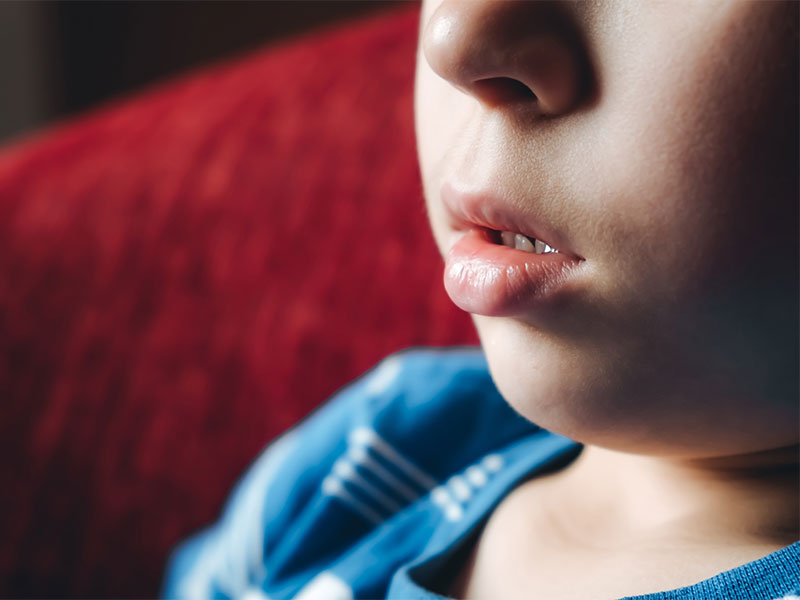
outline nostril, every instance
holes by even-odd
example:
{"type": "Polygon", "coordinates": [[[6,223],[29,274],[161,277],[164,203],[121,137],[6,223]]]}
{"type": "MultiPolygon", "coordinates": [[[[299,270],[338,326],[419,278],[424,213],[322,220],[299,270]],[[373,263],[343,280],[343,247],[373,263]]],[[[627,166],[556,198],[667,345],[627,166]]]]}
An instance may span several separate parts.
{"type": "Polygon", "coordinates": [[[526,100],[536,100],[537,96],[530,88],[519,80],[507,77],[497,77],[478,80],[473,82],[474,90],[479,97],[488,102],[495,104],[526,100]]]}

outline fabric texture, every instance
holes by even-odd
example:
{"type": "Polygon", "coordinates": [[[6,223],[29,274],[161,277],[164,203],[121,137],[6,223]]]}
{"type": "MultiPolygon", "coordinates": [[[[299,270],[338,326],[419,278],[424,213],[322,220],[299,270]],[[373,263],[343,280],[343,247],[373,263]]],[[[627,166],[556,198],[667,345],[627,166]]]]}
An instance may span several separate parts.
{"type": "MultiPolygon", "coordinates": [[[[367,376],[345,389],[308,419],[269,447],[240,482],[220,520],[181,546],[174,554],[163,595],[167,598],[241,598],[349,600],[353,598],[443,598],[433,588],[443,585],[442,574],[469,542],[496,505],[518,483],[554,468],[565,468],[580,453],[581,445],[532,425],[511,409],[495,389],[480,350],[424,350],[393,355],[367,376]]],[[[641,596],[634,600],[770,600],[790,597],[800,589],[800,541],[765,557],[686,588],[641,596]]]]}
{"type": "Polygon", "coordinates": [[[236,477],[263,446],[340,387],[391,352],[410,345],[476,343],[468,317],[452,307],[441,286],[441,264],[426,223],[414,146],[412,96],[418,8],[412,5],[387,14],[316,33],[193,73],[16,142],[0,152],[0,451],[0,597],[154,597],[158,592],[164,558],[176,541],[214,518],[236,477]]]}

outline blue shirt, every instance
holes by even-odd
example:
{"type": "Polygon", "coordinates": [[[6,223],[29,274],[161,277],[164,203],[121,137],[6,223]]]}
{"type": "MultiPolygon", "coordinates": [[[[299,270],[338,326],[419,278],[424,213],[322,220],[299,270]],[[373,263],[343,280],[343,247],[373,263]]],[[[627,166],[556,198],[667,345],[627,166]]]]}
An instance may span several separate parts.
{"type": "MultiPolygon", "coordinates": [[[[237,485],[219,521],[181,544],[172,554],[162,594],[168,598],[212,598],[348,600],[352,598],[434,599],[450,565],[459,560],[494,508],[518,483],[565,465],[579,454],[581,445],[533,425],[510,408],[494,387],[481,351],[474,349],[423,349],[394,354],[274,442],[257,458],[237,485]]],[[[636,597],[641,600],[718,599],[735,600],[800,599],[800,541],[763,558],[685,588],[636,597]]]]}

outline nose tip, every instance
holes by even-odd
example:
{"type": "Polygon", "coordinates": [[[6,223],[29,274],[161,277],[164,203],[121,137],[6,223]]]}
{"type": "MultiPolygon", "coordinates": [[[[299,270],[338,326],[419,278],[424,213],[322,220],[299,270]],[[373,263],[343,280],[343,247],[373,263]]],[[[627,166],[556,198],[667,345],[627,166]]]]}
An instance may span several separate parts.
{"type": "Polygon", "coordinates": [[[444,0],[433,13],[425,26],[422,39],[423,55],[434,72],[462,91],[473,96],[485,105],[491,107],[520,103],[535,107],[539,114],[553,116],[564,114],[577,104],[586,93],[589,79],[585,50],[565,11],[557,3],[510,0],[444,0]]]}

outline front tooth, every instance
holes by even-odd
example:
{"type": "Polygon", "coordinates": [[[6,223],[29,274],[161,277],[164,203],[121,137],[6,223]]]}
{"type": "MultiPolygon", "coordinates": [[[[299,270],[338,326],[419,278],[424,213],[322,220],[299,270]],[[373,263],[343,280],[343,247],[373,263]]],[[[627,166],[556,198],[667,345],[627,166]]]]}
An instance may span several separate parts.
{"type": "Polygon", "coordinates": [[[508,231],[502,231],[501,234],[501,240],[503,245],[511,248],[515,248],[515,242],[516,234],[512,232],[508,231]]]}
{"type": "Polygon", "coordinates": [[[532,244],[530,239],[525,236],[521,234],[516,234],[514,239],[515,241],[514,247],[519,250],[530,252],[535,252],[534,244],[532,244]]]}
{"type": "Polygon", "coordinates": [[[539,254],[544,253],[547,246],[545,243],[537,239],[536,241],[535,239],[535,252],[539,254]]]}

